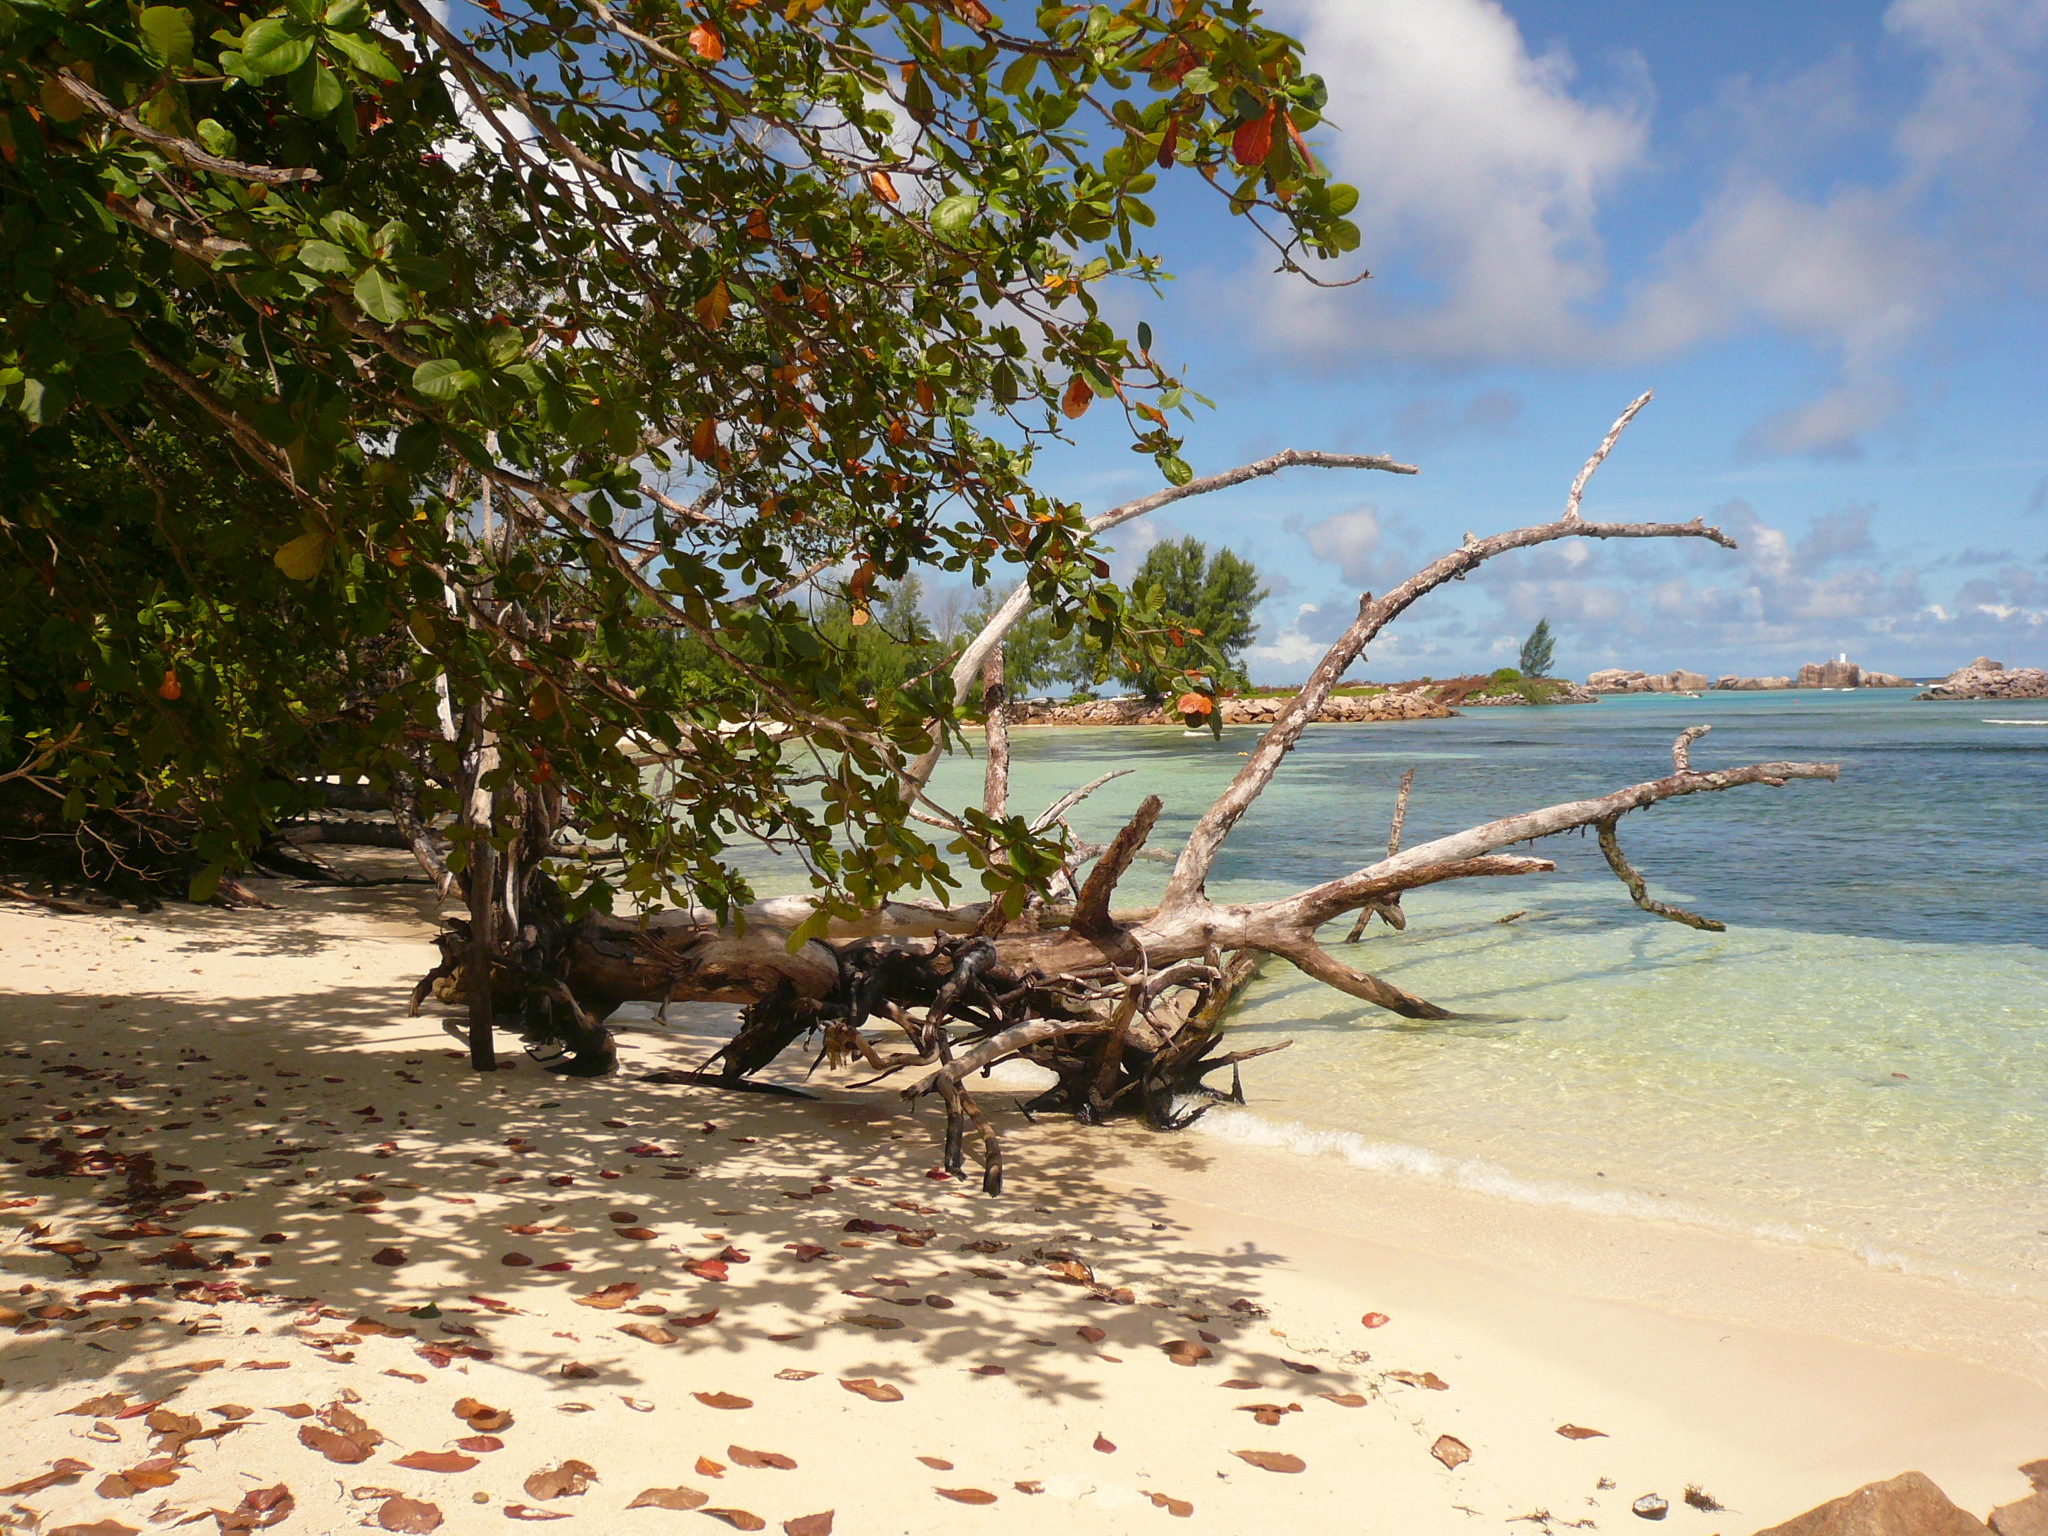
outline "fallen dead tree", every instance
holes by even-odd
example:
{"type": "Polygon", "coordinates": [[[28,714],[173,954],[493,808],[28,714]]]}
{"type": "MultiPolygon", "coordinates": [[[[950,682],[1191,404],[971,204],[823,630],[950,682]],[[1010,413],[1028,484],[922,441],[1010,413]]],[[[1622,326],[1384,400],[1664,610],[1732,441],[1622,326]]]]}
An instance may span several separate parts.
{"type": "MultiPolygon", "coordinates": [[[[1012,921],[991,907],[892,906],[793,943],[814,908],[803,898],[757,903],[729,925],[700,910],[633,919],[594,914],[568,924],[545,876],[525,883],[508,931],[518,937],[494,946],[488,998],[464,987],[477,935],[458,924],[443,939],[443,963],[418,985],[415,1008],[431,993],[564,1046],[560,1070],[595,1076],[617,1065],[604,1018],[625,1002],[726,1001],[744,1004],[739,1028],[715,1058],[720,1080],[738,1085],[803,1041],[823,1061],[866,1064],[875,1082],[914,1072],[904,1096],[940,1095],[947,1109],[945,1165],[961,1174],[970,1140],[979,1144],[985,1189],[1000,1189],[1003,1168],[997,1135],[970,1092],[974,1076],[1015,1057],[1051,1070],[1057,1081],[1030,1105],[1096,1120],[1136,1112],[1163,1129],[1185,1124],[1221,1093],[1207,1079],[1257,1053],[1225,1051],[1224,1012],[1263,958],[1279,958],[1340,991],[1411,1019],[1451,1018],[1446,1010],[1345,962],[1320,943],[1321,929],[1353,914],[1397,920],[1402,892],[1447,881],[1547,873],[1551,861],[1515,849],[1576,829],[1595,828],[1610,864],[1644,911],[1701,928],[1719,925],[1655,900],[1621,853],[1615,830],[1622,816],[1660,802],[1754,785],[1838,777],[1834,763],[1774,762],[1695,770],[1689,752],[1704,726],[1680,734],[1669,773],[1592,798],[1542,807],[1402,850],[1397,819],[1386,857],[1286,898],[1246,903],[1212,901],[1205,886],[1220,848],[1364,648],[1415,601],[1501,554],[1568,538],[1696,538],[1733,548],[1723,531],[1703,524],[1588,523],[1578,512],[1583,487],[1647,395],[1626,411],[1578,476],[1561,519],[1465,542],[1382,596],[1363,595],[1356,615],[1180,847],[1159,904],[1136,912],[1112,906],[1119,883],[1151,837],[1162,803],[1150,796],[1110,843],[1069,855],[1066,892],[1050,889],[1012,921]]],[[[1000,816],[1009,796],[999,642],[1027,605],[1010,602],[968,647],[955,674],[964,701],[979,684],[991,723],[983,809],[1000,816]]],[[[904,793],[922,797],[931,754],[903,768],[904,793]]],[[[1099,780],[1050,807],[1038,824],[1052,827],[1099,780]]]]}

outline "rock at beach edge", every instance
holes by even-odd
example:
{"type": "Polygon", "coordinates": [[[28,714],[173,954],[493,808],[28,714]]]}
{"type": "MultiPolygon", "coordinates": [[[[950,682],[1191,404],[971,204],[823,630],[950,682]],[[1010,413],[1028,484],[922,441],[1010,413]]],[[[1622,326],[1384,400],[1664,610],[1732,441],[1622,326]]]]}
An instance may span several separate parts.
{"type": "Polygon", "coordinates": [[[1857,1489],[1853,1493],[1821,1505],[1784,1523],[1759,1532],[1755,1536],[1988,1536],[1989,1527],[1952,1503],[1930,1479],[1917,1470],[1857,1489]]]}

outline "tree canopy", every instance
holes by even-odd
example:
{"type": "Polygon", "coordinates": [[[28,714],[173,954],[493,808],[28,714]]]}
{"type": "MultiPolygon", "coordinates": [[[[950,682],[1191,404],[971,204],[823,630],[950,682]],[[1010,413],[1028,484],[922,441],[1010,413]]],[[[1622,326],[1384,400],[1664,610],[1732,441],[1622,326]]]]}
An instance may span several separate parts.
{"type": "MultiPolygon", "coordinates": [[[[148,803],[195,817],[199,896],[325,773],[410,785],[423,814],[468,805],[451,866],[492,844],[526,866],[565,816],[621,857],[562,875],[573,901],[686,896],[721,909],[745,891],[725,855],[742,836],[796,848],[842,910],[951,879],[899,788],[898,767],[953,719],[948,691],[916,678],[870,694],[856,648],[791,595],[800,578],[839,569],[849,630],[916,567],[1027,582],[1048,612],[1157,669],[1169,637],[1110,584],[1079,509],[1033,490],[1033,452],[1092,407],[1118,412],[1168,484],[1182,483],[1185,388],[1142,325],[1125,337],[1102,314],[1102,288],[1161,275],[1141,242],[1161,176],[1202,181],[1294,270],[1356,248],[1352,190],[1326,181],[1308,148],[1324,86],[1243,0],[1136,0],[1125,8],[1048,6],[1015,28],[975,1],[713,0],[692,10],[610,0],[491,0],[444,15],[422,0],[292,0],[279,7],[0,0],[0,751],[0,771],[63,799],[68,817],[148,803]],[[673,635],[663,664],[633,667],[635,631],[673,635]]],[[[968,811],[949,830],[995,885],[1026,883],[1043,862],[1023,821],[968,811]]]]}
{"type": "Polygon", "coordinates": [[[1523,677],[1542,678],[1548,676],[1554,660],[1554,639],[1546,617],[1541,617],[1520,648],[1518,670],[1523,677]]]}

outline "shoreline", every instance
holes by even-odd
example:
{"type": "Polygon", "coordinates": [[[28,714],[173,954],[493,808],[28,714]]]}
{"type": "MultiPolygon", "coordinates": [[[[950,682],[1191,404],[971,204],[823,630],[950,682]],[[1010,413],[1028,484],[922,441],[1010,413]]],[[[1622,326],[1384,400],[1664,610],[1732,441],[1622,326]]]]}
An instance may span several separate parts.
{"type": "Polygon", "coordinates": [[[2017,1464],[2048,1450],[2048,1392],[1986,1356],[2048,1334],[2048,1321],[1835,1254],[1551,1208],[1203,1137],[1004,1119],[1013,1191],[998,1201],[929,1176],[932,1125],[885,1088],[802,1103],[647,1084],[642,1069],[695,1065],[725,1009],[625,1027],[628,1075],[589,1083],[550,1078],[525,1061],[488,1079],[470,1075],[433,1017],[404,1018],[411,978],[429,963],[428,902],[414,889],[310,893],[265,881],[276,913],[179,910],[109,920],[0,906],[0,943],[15,960],[0,1028],[17,1140],[5,1269],[36,1306],[79,1310],[4,1340],[9,1481],[70,1455],[94,1470],[27,1499],[52,1524],[231,1506],[250,1487],[286,1482],[299,1502],[287,1532],[355,1525],[392,1493],[437,1504],[448,1531],[501,1530],[511,1502],[628,1532],[675,1528],[669,1511],[623,1508],[641,1488],[683,1485],[773,1524],[834,1508],[840,1531],[1147,1530],[1191,1503],[1191,1527],[1404,1533],[1510,1529],[1538,1510],[1611,1524],[1645,1491],[1671,1500],[1673,1530],[1735,1536],[1913,1467],[1976,1512],[2026,1494],[2017,1464]],[[46,1146],[153,1149],[163,1170],[208,1186],[156,1213],[171,1235],[113,1237],[120,1179],[25,1177],[46,1146]],[[247,1429],[189,1447],[174,1487],[109,1499],[94,1486],[151,1450],[142,1421],[53,1414],[106,1391],[247,1429]],[[360,1466],[331,1467],[271,1405],[340,1400],[389,1439],[360,1466]],[[516,1422],[459,1474],[406,1469],[394,1459],[468,1434],[447,1405],[464,1394],[510,1409],[516,1422]],[[539,1503],[521,1480],[570,1456],[599,1472],[587,1494],[539,1503]],[[587,1308],[574,1298],[638,1283],[653,1317],[587,1308]],[[1304,1473],[1263,1472],[1234,1455],[1250,1448],[1300,1457],[1304,1473]],[[47,1120],[76,1093],[101,1141],[47,1120]],[[794,1458],[796,1470],[748,1470],[731,1452],[750,1447],[794,1458]],[[33,1241],[83,1241],[97,1258],[89,1274],[33,1241]],[[1730,1507],[1706,1516],[1678,1502],[1690,1482],[1730,1507]],[[221,1270],[147,1264],[181,1244],[221,1270]],[[1442,1434],[1471,1451],[1455,1469],[1429,1455],[1442,1434]],[[84,1301],[119,1284],[153,1284],[154,1296],[84,1301]],[[684,1271],[732,1247],[722,1280],[684,1271]],[[191,1084],[172,1120],[155,1083],[191,1084]],[[881,1402],[839,1383],[865,1379],[903,1393],[881,1402]],[[407,1315],[426,1298],[462,1333],[407,1315]],[[697,1393],[733,1393],[755,1409],[713,1409],[697,1393]],[[628,1320],[671,1336],[666,1344],[618,1334],[628,1320]],[[1164,1348],[1214,1339],[1184,1368],[1164,1348]],[[1563,1422],[1604,1432],[1579,1442],[1557,1435],[1563,1422]],[[994,1494],[968,1507],[937,1489],[994,1494]]]}

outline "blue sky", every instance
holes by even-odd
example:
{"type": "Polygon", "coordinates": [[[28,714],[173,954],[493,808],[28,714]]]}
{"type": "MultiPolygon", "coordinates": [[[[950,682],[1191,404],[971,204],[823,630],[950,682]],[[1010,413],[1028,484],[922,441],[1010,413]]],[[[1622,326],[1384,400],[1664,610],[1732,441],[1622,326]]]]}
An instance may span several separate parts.
{"type": "MultiPolygon", "coordinates": [[[[2013,663],[2048,664],[2048,135],[2041,118],[2048,65],[2048,0],[1657,4],[1590,0],[1276,0],[1268,15],[1301,39],[1330,86],[1329,125],[1311,140],[1342,178],[1358,186],[1368,283],[1332,294],[1274,274],[1251,238],[1194,188],[1167,192],[1156,244],[1178,276],[1164,302],[1119,300],[1126,322],[1144,316],[1216,409],[1196,414],[1186,455],[1200,474],[1287,447],[1389,452],[1422,466],[1418,478],[1306,471],[1184,505],[1122,531],[1124,571],[1152,539],[1191,532],[1253,558],[1273,586],[1251,662],[1258,681],[1299,680],[1368,587],[1378,590],[1460,538],[1556,514],[1576,469],[1624,404],[1647,387],[1657,394],[1588,491],[1588,517],[1713,521],[1743,546],[1557,546],[1510,556],[1400,621],[1359,670],[1369,676],[1443,675],[1505,663],[1539,614],[1559,630],[1558,671],[1575,676],[1606,665],[1773,673],[1844,651],[1869,666],[1911,675],[1944,672],[1983,652],[2013,663]]],[[[1158,484],[1149,462],[1130,453],[1102,411],[1040,465],[1044,484],[1096,511],[1158,484]]]]}

